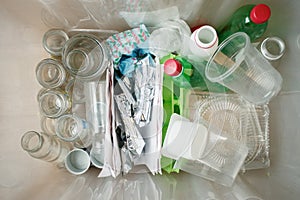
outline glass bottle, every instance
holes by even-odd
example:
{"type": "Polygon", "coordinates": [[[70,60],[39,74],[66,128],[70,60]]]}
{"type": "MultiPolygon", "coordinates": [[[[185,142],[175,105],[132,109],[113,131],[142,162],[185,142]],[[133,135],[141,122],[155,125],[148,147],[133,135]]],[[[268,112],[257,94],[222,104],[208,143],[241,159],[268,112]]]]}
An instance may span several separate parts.
{"type": "Polygon", "coordinates": [[[266,37],[258,47],[262,54],[272,65],[272,66],[276,67],[279,65],[279,61],[282,56],[284,55],[285,51],[286,48],[285,43],[281,38],[277,37],[266,37]]]}
{"type": "Polygon", "coordinates": [[[50,118],[43,116],[41,116],[40,122],[41,130],[46,133],[50,135],[55,135],[55,127],[56,119],[50,118]]]}
{"type": "Polygon", "coordinates": [[[69,80],[67,84],[66,85],[65,90],[69,97],[73,99],[72,100],[73,105],[76,104],[80,104],[85,102],[84,87],[84,82],[78,79],[72,78],[74,79],[69,80]]]}
{"type": "Polygon", "coordinates": [[[43,46],[46,51],[50,54],[54,56],[61,56],[63,47],[68,39],[69,39],[68,35],[62,30],[58,29],[50,29],[44,34],[43,39],[43,46]]]}
{"type": "Polygon", "coordinates": [[[66,155],[67,155],[71,148],[66,144],[59,140],[58,139],[57,137],[48,135],[48,134],[41,132],[41,133],[34,131],[28,131],[22,136],[21,141],[21,145],[23,149],[23,150],[27,151],[29,155],[37,159],[40,159],[45,161],[50,162],[56,163],[58,167],[63,167],[64,165],[64,160],[66,155]]]}
{"type": "Polygon", "coordinates": [[[38,94],[40,95],[38,98],[40,110],[42,115],[43,115],[50,118],[57,118],[64,114],[68,112],[71,106],[71,103],[69,98],[67,94],[64,92],[60,90],[56,89],[51,89],[49,90],[42,91],[38,94]]]}
{"type": "Polygon", "coordinates": [[[67,78],[67,74],[64,68],[61,63],[57,60],[56,60],[48,58],[41,61],[40,61],[36,68],[36,77],[40,85],[46,88],[50,89],[60,87],[65,83],[67,78]]]}
{"type": "Polygon", "coordinates": [[[271,15],[271,11],[269,7],[267,5],[263,4],[254,5],[250,4],[252,5],[246,5],[241,7],[236,11],[234,13],[229,20],[223,27],[219,29],[218,34],[220,43],[226,39],[229,36],[237,32],[244,32],[248,34],[252,43],[253,42],[262,36],[266,30],[268,23],[268,21],[271,15]]]}
{"type": "Polygon", "coordinates": [[[105,71],[109,65],[110,61],[109,56],[110,52],[108,48],[105,44],[100,42],[95,36],[88,34],[77,34],[68,40],[65,45],[63,49],[62,60],[64,65],[69,73],[73,76],[81,80],[93,80],[100,77],[105,71]]]}
{"type": "Polygon", "coordinates": [[[92,142],[92,133],[91,129],[89,125],[85,120],[74,114],[66,114],[57,119],[57,121],[55,127],[56,135],[62,140],[66,142],[72,142],[76,147],[81,148],[85,148],[90,146],[92,142]]]}

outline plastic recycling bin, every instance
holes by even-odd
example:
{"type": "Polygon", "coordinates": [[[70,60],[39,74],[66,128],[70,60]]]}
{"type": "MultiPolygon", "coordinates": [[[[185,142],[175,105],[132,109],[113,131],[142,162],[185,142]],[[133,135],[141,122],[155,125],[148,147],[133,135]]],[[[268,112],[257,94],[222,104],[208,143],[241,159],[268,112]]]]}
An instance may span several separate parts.
{"type": "MultiPolygon", "coordinates": [[[[51,3],[60,2],[56,0],[43,1],[33,0],[22,1],[12,0],[2,0],[0,8],[0,77],[0,145],[1,149],[0,160],[0,199],[144,199],[245,199],[249,198],[278,200],[285,199],[299,199],[300,193],[300,130],[299,122],[300,118],[300,86],[299,82],[300,72],[300,28],[299,24],[300,12],[300,1],[292,0],[283,1],[279,0],[252,1],[232,0],[219,1],[215,0],[197,0],[187,1],[179,0],[169,1],[145,0],[123,1],[135,5],[139,12],[163,8],[171,6],[177,6],[181,18],[187,21],[191,26],[207,23],[215,26],[219,25],[236,9],[240,6],[247,3],[265,3],[271,6],[272,14],[266,35],[279,36],[286,42],[287,48],[286,54],[282,57],[280,65],[277,69],[283,77],[283,86],[281,92],[270,103],[270,156],[271,164],[269,168],[249,171],[239,175],[233,187],[228,188],[183,172],[153,176],[149,174],[130,174],[124,177],[112,178],[96,178],[99,173],[98,169],[92,169],[80,176],[75,176],[48,163],[31,158],[21,149],[20,142],[21,135],[28,130],[40,130],[40,122],[38,106],[36,99],[37,92],[40,88],[36,79],[34,71],[37,64],[41,59],[48,57],[42,46],[42,36],[49,28],[66,26],[52,19],[45,10],[45,2],[51,3]]],[[[94,19],[100,29],[124,30],[129,28],[125,21],[118,12],[118,1],[99,1],[103,6],[103,10],[98,10],[102,15],[94,19]],[[100,21],[104,15],[107,21],[100,21]]],[[[88,24],[88,18],[81,21],[88,29],[94,24],[88,24]]],[[[69,8],[63,6],[59,8],[66,11],[66,16],[70,12],[69,8]]],[[[81,14],[78,10],[77,17],[81,19],[81,14]]],[[[72,22],[79,22],[75,17],[72,22]]],[[[93,4],[93,0],[85,1],[93,4]]],[[[128,8],[131,12],[133,7],[128,8]]],[[[159,18],[165,16],[155,16],[159,18]]]]}

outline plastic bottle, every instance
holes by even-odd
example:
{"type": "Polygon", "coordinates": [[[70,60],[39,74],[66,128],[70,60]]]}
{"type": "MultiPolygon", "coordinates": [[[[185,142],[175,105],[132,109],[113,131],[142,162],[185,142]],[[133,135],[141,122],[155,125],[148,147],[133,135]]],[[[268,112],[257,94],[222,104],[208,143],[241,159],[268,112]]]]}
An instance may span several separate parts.
{"type": "Polygon", "coordinates": [[[189,45],[190,51],[196,56],[202,59],[208,60],[210,56],[214,53],[218,46],[218,38],[216,30],[211,26],[205,25],[206,26],[202,26],[194,31],[191,36],[190,38],[191,38],[189,45]]]}
{"type": "Polygon", "coordinates": [[[250,4],[252,5],[246,5],[239,8],[231,17],[228,23],[226,23],[223,27],[219,29],[218,34],[219,38],[219,42],[221,42],[227,38],[229,36],[234,33],[239,32],[244,32],[248,34],[252,43],[253,42],[262,36],[266,30],[268,23],[268,21],[271,15],[271,11],[269,7],[267,5],[263,4],[254,5],[250,4]]]}
{"type": "Polygon", "coordinates": [[[180,87],[186,88],[191,87],[190,82],[190,77],[192,76],[193,70],[193,66],[185,59],[181,57],[177,56],[177,57],[169,59],[164,63],[164,73],[172,77],[175,84],[179,86],[180,87]]]}
{"type": "Polygon", "coordinates": [[[204,73],[200,73],[205,70],[204,69],[206,64],[206,60],[198,61],[195,64],[194,62],[195,66],[188,60],[184,58],[179,56],[173,55],[173,58],[172,56],[165,60],[164,65],[164,71],[166,75],[171,77],[175,85],[180,88],[190,89],[195,88],[199,89],[203,91],[207,91],[209,89],[207,86],[207,81],[205,77],[204,78],[204,73]],[[203,69],[201,72],[201,68],[203,69]]]}

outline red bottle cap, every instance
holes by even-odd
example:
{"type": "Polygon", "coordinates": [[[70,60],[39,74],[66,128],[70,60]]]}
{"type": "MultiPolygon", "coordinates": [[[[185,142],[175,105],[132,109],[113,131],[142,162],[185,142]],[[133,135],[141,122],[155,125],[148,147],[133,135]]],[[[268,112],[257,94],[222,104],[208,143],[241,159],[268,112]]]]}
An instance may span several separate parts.
{"type": "Polygon", "coordinates": [[[269,19],[271,15],[271,11],[270,7],[264,4],[259,4],[254,7],[253,8],[250,13],[250,17],[251,21],[257,24],[261,24],[266,22],[269,19]]]}
{"type": "Polygon", "coordinates": [[[179,73],[181,73],[183,69],[182,65],[178,60],[172,59],[168,59],[164,64],[164,71],[167,75],[172,76],[177,76],[181,74],[179,73]]]}

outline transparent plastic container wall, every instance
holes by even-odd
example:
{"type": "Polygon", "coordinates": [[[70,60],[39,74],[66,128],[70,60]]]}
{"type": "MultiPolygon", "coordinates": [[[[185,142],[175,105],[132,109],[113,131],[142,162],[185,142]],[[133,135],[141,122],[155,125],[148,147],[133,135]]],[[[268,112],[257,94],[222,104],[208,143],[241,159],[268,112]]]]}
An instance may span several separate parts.
{"type": "MultiPolygon", "coordinates": [[[[292,0],[282,1],[278,0],[252,1],[230,0],[219,1],[215,0],[195,0],[187,2],[182,0],[164,1],[136,1],[140,6],[130,11],[142,12],[173,6],[178,6],[181,17],[193,26],[198,24],[208,23],[214,26],[220,25],[239,6],[246,3],[265,3],[271,6],[272,14],[268,29],[264,36],[278,36],[286,42],[287,49],[277,69],[283,77],[283,87],[281,93],[270,102],[270,151],[271,167],[266,169],[249,171],[239,176],[233,188],[226,188],[185,173],[157,176],[145,174],[132,174],[125,177],[98,179],[98,170],[90,170],[85,174],[76,177],[71,175],[65,170],[60,170],[48,163],[33,159],[24,152],[20,145],[20,139],[23,133],[29,130],[40,130],[40,122],[38,106],[36,96],[40,88],[35,76],[35,67],[41,59],[49,57],[42,46],[42,35],[51,27],[61,27],[63,24],[55,24],[55,20],[49,20],[47,25],[42,21],[43,5],[38,0],[18,1],[2,0],[0,10],[0,61],[1,75],[0,100],[0,144],[1,148],[0,163],[0,199],[104,199],[108,196],[112,199],[206,199],[210,198],[221,199],[243,199],[250,196],[257,196],[263,199],[299,199],[300,171],[300,149],[299,145],[300,137],[299,127],[300,113],[300,86],[298,82],[300,75],[300,28],[298,21],[300,17],[298,10],[300,6],[300,1],[292,0]]],[[[109,20],[98,23],[91,23],[86,19],[79,25],[85,28],[96,28],[122,30],[128,28],[126,21],[117,15],[110,15],[109,20]]],[[[124,7],[117,6],[118,1],[107,1],[107,6],[103,8],[102,13],[116,13],[124,7]]]]}

